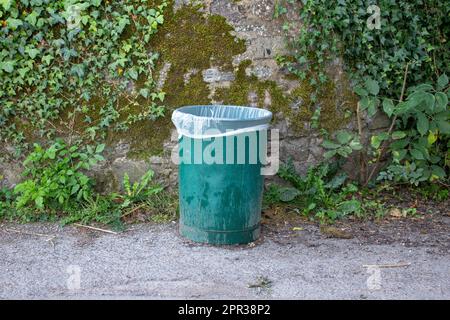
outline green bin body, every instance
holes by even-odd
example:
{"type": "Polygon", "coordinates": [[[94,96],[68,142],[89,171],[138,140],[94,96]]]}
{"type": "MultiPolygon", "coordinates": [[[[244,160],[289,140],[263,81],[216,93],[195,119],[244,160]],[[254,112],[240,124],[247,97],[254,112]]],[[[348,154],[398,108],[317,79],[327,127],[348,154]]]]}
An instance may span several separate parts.
{"type": "Polygon", "coordinates": [[[256,125],[245,130],[256,129],[239,134],[239,130],[226,136],[204,138],[200,137],[189,137],[181,134],[179,141],[180,148],[179,153],[180,157],[179,172],[180,234],[193,241],[214,244],[242,244],[254,241],[259,238],[260,232],[261,209],[264,177],[261,172],[266,149],[260,146],[267,143],[267,129],[260,130],[261,126],[256,125]],[[214,156],[216,160],[212,163],[204,160],[204,153],[214,156]],[[212,146],[222,150],[222,154],[210,147],[212,146]]]}

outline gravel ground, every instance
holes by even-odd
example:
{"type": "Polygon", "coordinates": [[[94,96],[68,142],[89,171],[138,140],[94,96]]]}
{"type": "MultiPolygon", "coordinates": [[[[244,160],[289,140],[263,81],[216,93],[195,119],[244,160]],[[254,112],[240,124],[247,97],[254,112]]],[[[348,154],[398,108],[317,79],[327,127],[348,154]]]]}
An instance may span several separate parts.
{"type": "Polygon", "coordinates": [[[448,223],[437,242],[426,241],[410,245],[400,239],[388,244],[365,241],[356,236],[350,239],[330,238],[322,234],[317,226],[306,224],[298,228],[295,234],[265,230],[263,239],[251,245],[217,247],[192,243],[178,236],[176,223],[131,225],[127,231],[119,234],[110,234],[73,226],[61,228],[58,224],[37,223],[24,225],[10,224],[0,225],[0,299],[214,299],[218,298],[229,299],[450,299],[450,257],[448,249],[448,223]],[[370,267],[366,265],[386,265],[382,268],[370,267]]]}

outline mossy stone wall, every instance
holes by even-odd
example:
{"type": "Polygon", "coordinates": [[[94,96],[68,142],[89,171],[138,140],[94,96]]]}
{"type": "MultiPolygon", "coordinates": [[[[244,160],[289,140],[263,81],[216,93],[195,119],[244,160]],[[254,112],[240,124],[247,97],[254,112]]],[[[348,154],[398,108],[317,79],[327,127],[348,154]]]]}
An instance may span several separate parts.
{"type": "MultiPolygon", "coordinates": [[[[330,80],[316,102],[312,103],[309,96],[314,89],[305,81],[300,81],[278,66],[275,59],[277,55],[289,55],[281,22],[272,16],[276,0],[217,0],[189,1],[175,0],[170,2],[169,8],[165,13],[165,21],[148,49],[160,53],[156,73],[158,86],[166,92],[165,104],[167,108],[165,117],[156,120],[140,121],[125,132],[117,133],[112,132],[108,135],[106,152],[107,162],[95,169],[94,173],[100,182],[100,188],[109,189],[116,188],[124,173],[128,172],[131,178],[140,176],[150,167],[156,170],[161,180],[168,185],[177,185],[177,169],[170,159],[171,152],[176,143],[177,137],[170,119],[173,110],[184,105],[217,103],[255,106],[271,110],[274,114],[273,127],[280,130],[280,154],[283,161],[290,157],[299,171],[305,171],[307,166],[319,162],[322,156],[321,139],[318,133],[321,127],[331,132],[346,126],[352,126],[356,99],[349,89],[349,84],[342,72],[338,62],[329,68],[330,80]],[[319,105],[321,109],[319,128],[311,129],[311,116],[319,105]]],[[[13,166],[0,164],[0,173],[10,177],[14,176],[13,166]]],[[[140,87],[138,82],[133,87],[140,87]]]]}

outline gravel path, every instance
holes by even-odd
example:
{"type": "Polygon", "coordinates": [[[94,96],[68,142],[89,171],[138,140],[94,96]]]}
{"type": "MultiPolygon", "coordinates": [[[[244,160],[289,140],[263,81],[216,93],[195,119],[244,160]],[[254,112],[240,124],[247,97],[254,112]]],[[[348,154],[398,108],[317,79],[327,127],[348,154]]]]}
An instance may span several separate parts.
{"type": "Polygon", "coordinates": [[[118,298],[187,299],[319,299],[450,299],[450,256],[448,251],[438,247],[425,245],[408,247],[401,243],[385,244],[368,244],[356,239],[335,239],[319,238],[307,229],[299,232],[298,241],[285,242],[279,241],[272,235],[268,235],[256,244],[243,246],[216,247],[191,243],[178,235],[176,223],[157,225],[148,224],[134,225],[126,232],[114,235],[72,226],[63,228],[56,224],[39,224],[22,225],[8,224],[0,225],[0,299],[113,299],[118,298]],[[394,265],[383,269],[366,265],[394,265]]]}

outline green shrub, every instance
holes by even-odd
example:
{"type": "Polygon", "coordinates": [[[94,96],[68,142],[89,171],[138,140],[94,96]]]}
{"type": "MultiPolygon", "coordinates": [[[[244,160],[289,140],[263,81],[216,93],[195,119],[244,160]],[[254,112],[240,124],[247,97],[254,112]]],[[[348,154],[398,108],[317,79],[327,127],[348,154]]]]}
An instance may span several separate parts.
{"type": "MultiPolygon", "coordinates": [[[[450,8],[444,1],[435,0],[393,1],[389,0],[373,1],[360,0],[348,1],[303,0],[297,10],[303,25],[296,37],[290,39],[290,45],[294,50],[293,58],[279,57],[279,62],[300,78],[309,79],[316,96],[323,90],[328,77],[326,67],[337,58],[342,58],[344,67],[354,84],[354,91],[360,98],[356,109],[359,125],[363,111],[371,118],[381,111],[391,119],[391,125],[389,129],[371,137],[371,147],[364,148],[358,143],[351,147],[353,133],[338,133],[335,141],[326,140],[323,145],[328,150],[325,154],[326,159],[333,157],[347,157],[355,150],[360,150],[360,180],[367,184],[377,177],[381,161],[389,151],[388,166],[378,175],[378,180],[391,181],[417,185],[422,182],[446,181],[449,175],[450,117],[448,98],[450,94],[447,75],[450,71],[448,62],[450,58],[450,43],[447,38],[450,33],[450,8]],[[380,18],[378,27],[370,23],[376,19],[378,9],[380,18]]],[[[281,16],[287,13],[289,5],[299,1],[286,0],[277,2],[276,15],[281,16]]],[[[289,30],[290,26],[287,21],[284,29],[289,30]]]]}
{"type": "Polygon", "coordinates": [[[335,163],[334,164],[324,163],[314,167],[309,168],[305,176],[298,175],[290,161],[287,165],[280,167],[279,176],[292,184],[292,187],[281,187],[271,184],[265,196],[265,202],[267,206],[278,202],[291,203],[298,206],[303,214],[308,215],[312,214],[321,220],[334,220],[351,214],[359,216],[364,215],[363,206],[360,200],[356,197],[358,189],[353,183],[347,183],[347,175],[343,173],[339,173],[339,165],[335,163]]]}
{"type": "Polygon", "coordinates": [[[396,128],[390,135],[386,132],[372,136],[372,145],[375,149],[379,148],[382,141],[387,140],[393,141],[389,145],[389,150],[392,156],[392,161],[385,170],[380,173],[377,180],[386,180],[398,182],[406,182],[416,185],[423,181],[445,180],[448,176],[448,168],[450,164],[450,110],[448,106],[448,92],[438,91],[445,89],[448,85],[448,80],[446,76],[441,76],[437,89],[429,85],[422,85],[411,88],[406,100],[395,105],[391,99],[384,99],[385,112],[390,116],[397,117],[396,128]]]}
{"type": "Polygon", "coordinates": [[[14,192],[17,196],[16,205],[18,209],[27,206],[33,207],[40,211],[46,208],[59,209],[63,210],[74,204],[90,198],[92,194],[93,181],[83,171],[89,169],[99,161],[105,160],[101,155],[104,148],[104,144],[98,145],[95,149],[90,146],[82,147],[77,144],[69,146],[62,140],[58,140],[48,148],[44,149],[38,144],[34,144],[34,151],[28,156],[24,162],[25,169],[23,174],[26,179],[15,187],[14,192]]]}

